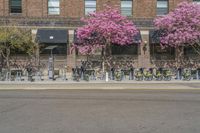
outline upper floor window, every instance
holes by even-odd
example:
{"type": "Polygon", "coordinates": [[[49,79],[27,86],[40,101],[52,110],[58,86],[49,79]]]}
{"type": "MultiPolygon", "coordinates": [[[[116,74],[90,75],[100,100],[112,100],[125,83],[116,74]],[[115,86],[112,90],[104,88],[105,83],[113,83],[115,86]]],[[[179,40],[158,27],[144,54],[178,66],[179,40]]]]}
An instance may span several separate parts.
{"type": "Polygon", "coordinates": [[[132,3],[133,5],[132,0],[121,0],[121,14],[125,16],[132,16],[132,3]]]}
{"type": "Polygon", "coordinates": [[[200,0],[193,0],[194,3],[200,4],[200,0]]]}
{"type": "Polygon", "coordinates": [[[10,13],[22,13],[22,1],[20,0],[10,0],[10,13]]]}
{"type": "Polygon", "coordinates": [[[85,0],[85,15],[87,15],[92,12],[96,11],[96,0],[85,0]]]}
{"type": "Polygon", "coordinates": [[[168,0],[157,0],[157,15],[166,15],[168,12],[168,0]]]}
{"type": "Polygon", "coordinates": [[[48,0],[48,14],[51,15],[59,15],[60,13],[60,0],[48,0]]]}

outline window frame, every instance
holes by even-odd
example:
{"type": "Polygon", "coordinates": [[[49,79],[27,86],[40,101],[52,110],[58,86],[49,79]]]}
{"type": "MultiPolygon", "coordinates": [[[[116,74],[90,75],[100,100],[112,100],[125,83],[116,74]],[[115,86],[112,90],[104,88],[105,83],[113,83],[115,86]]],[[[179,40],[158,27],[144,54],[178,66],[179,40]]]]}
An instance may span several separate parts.
{"type": "Polygon", "coordinates": [[[18,6],[13,6],[12,3],[13,1],[17,1],[15,0],[9,0],[9,13],[14,14],[21,14],[22,12],[22,0],[18,0],[20,1],[20,5],[18,6]],[[19,13],[18,11],[16,12],[12,11],[15,10],[12,8],[16,7],[14,8],[19,7],[20,7],[19,9],[19,13]]]}
{"type": "Polygon", "coordinates": [[[55,0],[53,1],[58,1],[58,6],[53,5],[55,6],[49,6],[49,2],[54,0],[48,0],[47,7],[48,5],[48,15],[60,15],[60,0],[55,0]],[[53,8],[58,9],[58,13],[54,12],[53,13],[49,10],[51,9],[55,9],[53,8]]]}
{"type": "MultiPolygon", "coordinates": [[[[120,3],[121,14],[124,16],[133,16],[133,0],[121,0],[120,3]],[[130,6],[131,4],[130,10],[131,8],[130,14],[123,14],[123,12],[124,10],[122,9],[127,7],[122,6],[122,2],[125,2],[123,1],[126,1],[131,2],[130,6]]],[[[129,11],[129,10],[128,9],[128,11],[129,11]]]]}
{"type": "Polygon", "coordinates": [[[97,1],[96,0],[84,0],[84,15],[88,15],[89,13],[96,11],[97,8],[97,1]],[[92,7],[88,7],[86,3],[89,1],[94,1],[95,2],[95,6],[92,6],[92,7]],[[92,11],[87,12],[86,9],[93,9],[92,11]],[[95,9],[95,10],[94,10],[95,9]]]}
{"type": "Polygon", "coordinates": [[[157,0],[156,7],[156,16],[163,16],[169,13],[169,0],[157,0]],[[165,7],[158,7],[158,3],[159,1],[162,2],[166,2],[167,3],[166,7],[167,5],[166,9],[165,7]],[[160,9],[165,9],[166,11],[167,12],[163,14],[159,14],[161,13],[157,11],[160,9]]]}
{"type": "Polygon", "coordinates": [[[193,0],[193,3],[200,4],[200,0],[193,0]]]}

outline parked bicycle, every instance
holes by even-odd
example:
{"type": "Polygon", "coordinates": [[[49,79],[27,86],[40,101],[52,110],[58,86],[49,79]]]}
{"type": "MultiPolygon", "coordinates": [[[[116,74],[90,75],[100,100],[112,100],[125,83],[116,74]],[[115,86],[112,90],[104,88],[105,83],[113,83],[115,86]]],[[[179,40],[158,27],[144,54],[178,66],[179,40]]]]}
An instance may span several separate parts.
{"type": "Polygon", "coordinates": [[[165,69],[163,72],[163,80],[169,81],[172,80],[172,75],[173,77],[172,71],[169,69],[165,69]]]}
{"type": "Polygon", "coordinates": [[[72,79],[75,81],[79,82],[80,80],[80,70],[76,67],[77,68],[72,68],[72,79]]]}
{"type": "Polygon", "coordinates": [[[184,69],[183,72],[182,77],[183,75],[183,80],[185,80],[190,81],[191,79],[191,70],[187,69],[184,69]]]}
{"type": "Polygon", "coordinates": [[[116,70],[115,73],[115,78],[117,81],[121,81],[122,79],[122,77],[121,72],[122,74],[121,70],[116,70]]]}
{"type": "Polygon", "coordinates": [[[135,79],[138,81],[142,81],[143,79],[143,74],[141,70],[137,69],[136,71],[135,69],[135,79]]]}
{"type": "Polygon", "coordinates": [[[144,79],[144,80],[149,81],[153,80],[153,76],[152,72],[148,69],[144,69],[143,73],[144,79]]]}
{"type": "Polygon", "coordinates": [[[163,77],[161,70],[157,69],[152,70],[154,71],[153,78],[154,76],[155,80],[160,81],[164,78],[163,77]]]}

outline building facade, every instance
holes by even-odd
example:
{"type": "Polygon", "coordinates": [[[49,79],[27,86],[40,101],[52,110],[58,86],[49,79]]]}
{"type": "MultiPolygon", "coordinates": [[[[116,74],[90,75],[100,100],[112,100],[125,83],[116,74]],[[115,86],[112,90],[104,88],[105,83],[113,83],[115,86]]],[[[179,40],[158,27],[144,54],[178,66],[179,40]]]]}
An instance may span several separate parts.
{"type": "MultiPolygon", "coordinates": [[[[17,26],[23,28],[30,28],[32,32],[33,40],[44,48],[41,54],[40,58],[41,62],[47,62],[47,58],[49,55],[45,48],[49,46],[53,46],[55,45],[59,46],[55,52],[55,60],[57,63],[57,67],[63,64],[68,66],[73,67],[80,64],[81,60],[87,59],[83,56],[79,55],[75,52],[71,53],[69,49],[72,44],[74,40],[74,34],[76,29],[82,25],[80,18],[85,16],[88,13],[92,11],[98,11],[102,9],[104,4],[108,4],[112,6],[115,6],[121,10],[122,15],[128,16],[128,18],[134,22],[140,31],[141,35],[141,39],[143,43],[137,46],[137,51],[132,53],[128,53],[120,51],[115,53],[116,60],[124,61],[124,58],[129,60],[128,62],[132,61],[136,67],[149,67],[154,66],[156,62],[163,61],[174,61],[176,57],[176,50],[172,48],[163,50],[159,46],[157,41],[153,36],[157,33],[155,33],[153,25],[153,21],[155,17],[164,15],[175,8],[177,4],[185,0],[0,0],[0,27],[17,26]]],[[[187,1],[200,3],[200,0],[189,0],[187,1]]],[[[94,59],[98,59],[98,57],[93,57],[94,59]]],[[[186,52],[190,50],[185,50],[186,52]]]]}

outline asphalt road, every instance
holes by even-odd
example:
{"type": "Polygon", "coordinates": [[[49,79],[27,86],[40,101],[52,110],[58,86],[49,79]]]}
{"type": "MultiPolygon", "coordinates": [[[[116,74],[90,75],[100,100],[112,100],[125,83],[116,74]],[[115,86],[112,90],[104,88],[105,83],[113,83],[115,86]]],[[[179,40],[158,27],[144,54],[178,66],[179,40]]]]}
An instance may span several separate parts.
{"type": "Polygon", "coordinates": [[[14,91],[10,90],[8,91],[0,91],[0,133],[200,133],[200,90],[38,90],[30,91],[22,90],[14,91]]]}

